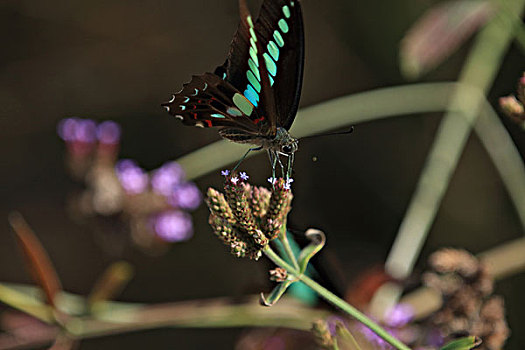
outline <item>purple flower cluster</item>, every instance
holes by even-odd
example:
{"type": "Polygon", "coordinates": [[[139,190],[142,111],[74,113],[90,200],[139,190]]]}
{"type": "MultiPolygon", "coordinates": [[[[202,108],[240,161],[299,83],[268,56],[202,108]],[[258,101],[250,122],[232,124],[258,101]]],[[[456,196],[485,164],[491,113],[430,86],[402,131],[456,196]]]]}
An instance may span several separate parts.
{"type": "Polygon", "coordinates": [[[162,197],[166,204],[163,210],[150,215],[151,226],[156,235],[165,241],[174,242],[186,240],[192,236],[193,232],[193,228],[191,216],[183,210],[194,210],[199,206],[202,200],[202,196],[198,188],[194,183],[185,181],[185,175],[183,170],[177,162],[169,162],[148,174],[145,170],[139,167],[135,161],[129,160],[122,160],[117,163],[115,168],[117,176],[125,192],[130,195],[137,195],[142,193],[146,193],[162,197]]]}
{"type": "Polygon", "coordinates": [[[170,242],[176,242],[188,240],[192,236],[193,232],[192,218],[188,213],[177,210],[168,210],[155,215],[152,219],[152,223],[154,230],[159,237],[164,240],[170,242]]]}
{"type": "MultiPolygon", "coordinates": [[[[73,118],[68,118],[61,121],[57,127],[58,136],[66,143],[73,172],[82,181],[100,174],[104,171],[111,174],[108,178],[115,174],[122,190],[127,196],[120,200],[118,209],[130,223],[130,227],[146,228],[144,234],[153,234],[163,241],[175,242],[189,239],[193,233],[192,217],[187,211],[195,210],[202,201],[202,195],[194,183],[185,181],[185,175],[181,166],[175,162],[169,162],[149,173],[138,165],[136,161],[128,159],[116,161],[121,134],[121,127],[113,121],[106,121],[98,123],[91,119],[73,118]]],[[[90,188],[88,183],[88,191],[106,191],[106,188],[90,188]]],[[[97,186],[103,182],[91,181],[91,185],[97,186]]]]}
{"type": "Polygon", "coordinates": [[[106,121],[99,124],[90,119],[72,118],[66,118],[59,122],[57,129],[58,134],[62,139],[68,143],[85,143],[92,144],[98,141],[99,143],[106,144],[118,144],[120,140],[120,135],[121,133],[120,126],[116,123],[112,121],[106,121]]]}
{"type": "Polygon", "coordinates": [[[139,167],[135,161],[127,159],[118,161],[115,167],[116,174],[123,188],[126,193],[132,195],[136,195],[144,192],[148,189],[149,181],[149,177],[145,170],[139,167]]]}

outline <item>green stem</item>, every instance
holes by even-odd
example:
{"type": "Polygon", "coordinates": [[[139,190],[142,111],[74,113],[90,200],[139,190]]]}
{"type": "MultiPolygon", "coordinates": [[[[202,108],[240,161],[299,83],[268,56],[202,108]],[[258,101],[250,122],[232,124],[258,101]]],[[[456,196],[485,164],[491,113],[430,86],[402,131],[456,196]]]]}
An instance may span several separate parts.
{"type": "Polygon", "coordinates": [[[268,246],[264,251],[265,255],[277,265],[282,268],[286,269],[288,272],[296,277],[302,282],[316,292],[327,301],[338,308],[342,310],[372,330],[377,335],[390,344],[399,350],[410,350],[410,348],[392,336],[385,330],[361,312],[310,278],[296,270],[294,267],[287,263],[268,246]]]}
{"type": "Polygon", "coordinates": [[[296,270],[299,270],[299,265],[296,257],[291,247],[287,236],[287,232],[286,225],[282,225],[278,239],[280,240],[283,246],[285,253],[293,265],[296,270]]]}

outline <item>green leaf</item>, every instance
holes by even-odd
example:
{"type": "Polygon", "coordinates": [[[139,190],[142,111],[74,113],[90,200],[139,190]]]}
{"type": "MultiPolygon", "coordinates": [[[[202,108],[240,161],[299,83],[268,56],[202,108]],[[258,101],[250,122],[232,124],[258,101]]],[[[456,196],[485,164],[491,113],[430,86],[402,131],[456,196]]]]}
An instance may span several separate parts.
{"type": "Polygon", "coordinates": [[[467,350],[472,349],[480,345],[482,341],[479,337],[474,336],[470,336],[468,337],[462,338],[452,341],[448,343],[439,350],[467,350]]]}
{"type": "Polygon", "coordinates": [[[265,297],[263,293],[261,293],[260,298],[260,303],[261,305],[269,307],[274,305],[282,296],[290,285],[295,282],[291,281],[288,281],[288,280],[278,284],[272,291],[268,297],[268,298],[265,297]]]}
{"type": "Polygon", "coordinates": [[[321,250],[325,244],[326,238],[323,232],[317,229],[308,229],[304,235],[312,242],[302,250],[299,257],[298,261],[301,273],[305,272],[309,262],[311,258],[321,250]]]}

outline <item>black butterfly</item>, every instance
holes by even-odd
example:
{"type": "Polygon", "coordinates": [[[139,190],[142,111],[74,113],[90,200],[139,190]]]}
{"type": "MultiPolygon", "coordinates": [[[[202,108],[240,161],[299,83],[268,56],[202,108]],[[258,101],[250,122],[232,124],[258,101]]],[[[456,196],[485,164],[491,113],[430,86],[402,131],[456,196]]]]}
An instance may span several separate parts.
{"type": "Polygon", "coordinates": [[[182,120],[183,124],[201,127],[220,127],[219,133],[222,137],[234,142],[252,144],[267,150],[271,161],[275,177],[275,167],[277,160],[282,165],[278,155],[288,156],[287,177],[290,173],[294,154],[298,147],[298,141],[288,133],[297,112],[301,91],[304,61],[304,38],[301,5],[298,0],[264,0],[258,19],[254,23],[244,0],[239,0],[241,21],[232,41],[227,59],[223,65],[216,68],[215,72],[192,77],[190,82],[168,102],[163,104],[169,113],[182,120]]]}

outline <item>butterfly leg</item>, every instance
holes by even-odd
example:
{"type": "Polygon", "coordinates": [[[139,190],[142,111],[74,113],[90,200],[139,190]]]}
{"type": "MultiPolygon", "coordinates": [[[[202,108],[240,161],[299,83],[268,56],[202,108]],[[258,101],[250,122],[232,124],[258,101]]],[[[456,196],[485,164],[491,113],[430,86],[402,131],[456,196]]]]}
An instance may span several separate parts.
{"type": "Polygon", "coordinates": [[[278,157],[275,151],[268,149],[268,154],[269,158],[272,168],[272,187],[275,189],[276,170],[277,159],[278,157]]]}
{"type": "Polygon", "coordinates": [[[276,152],[276,157],[281,169],[281,177],[285,177],[284,165],[283,164],[281,160],[280,155],[284,153],[278,152],[276,152]]]}
{"type": "Polygon", "coordinates": [[[247,156],[251,151],[258,151],[262,149],[262,146],[254,148],[247,149],[249,150],[244,154],[244,155],[238,162],[232,170],[231,172],[233,173],[239,166],[242,162],[247,156]]]}
{"type": "Polygon", "coordinates": [[[287,174],[286,177],[287,180],[291,178],[292,174],[294,159],[295,154],[293,153],[289,155],[288,156],[287,174]]]}

